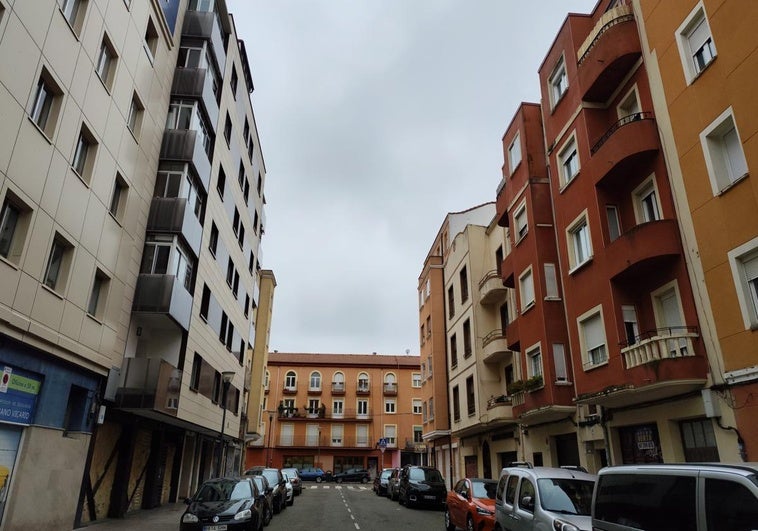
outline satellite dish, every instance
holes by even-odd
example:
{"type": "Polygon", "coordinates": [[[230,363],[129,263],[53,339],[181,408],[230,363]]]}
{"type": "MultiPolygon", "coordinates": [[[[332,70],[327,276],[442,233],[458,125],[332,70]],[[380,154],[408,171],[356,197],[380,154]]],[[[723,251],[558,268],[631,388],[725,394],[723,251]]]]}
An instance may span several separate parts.
{"type": "Polygon", "coordinates": [[[410,352],[410,349],[406,349],[405,352],[407,356],[410,352]]]}

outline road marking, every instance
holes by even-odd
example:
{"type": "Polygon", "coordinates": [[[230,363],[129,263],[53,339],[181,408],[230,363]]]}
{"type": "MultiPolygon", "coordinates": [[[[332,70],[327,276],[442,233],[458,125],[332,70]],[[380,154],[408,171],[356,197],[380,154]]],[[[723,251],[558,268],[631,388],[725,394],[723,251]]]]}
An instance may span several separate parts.
{"type": "Polygon", "coordinates": [[[360,528],[357,522],[354,522],[354,523],[356,530],[360,530],[360,528]]]}

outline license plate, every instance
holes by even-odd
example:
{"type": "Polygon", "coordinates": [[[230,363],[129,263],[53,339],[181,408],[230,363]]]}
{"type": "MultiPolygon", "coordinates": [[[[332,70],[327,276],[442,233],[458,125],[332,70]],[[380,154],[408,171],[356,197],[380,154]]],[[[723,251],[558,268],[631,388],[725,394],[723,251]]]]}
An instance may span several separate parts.
{"type": "Polygon", "coordinates": [[[436,500],[436,496],[432,495],[426,495],[425,494],[424,499],[429,500],[436,500]]]}
{"type": "Polygon", "coordinates": [[[219,524],[221,525],[217,525],[203,526],[203,531],[226,531],[227,529],[227,525],[225,524],[219,524]]]}

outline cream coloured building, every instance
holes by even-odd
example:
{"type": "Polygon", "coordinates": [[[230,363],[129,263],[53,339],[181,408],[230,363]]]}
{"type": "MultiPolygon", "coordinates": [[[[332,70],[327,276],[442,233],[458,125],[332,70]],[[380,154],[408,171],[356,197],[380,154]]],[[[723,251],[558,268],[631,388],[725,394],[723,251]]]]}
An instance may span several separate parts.
{"type": "Polygon", "coordinates": [[[259,292],[260,244],[265,225],[264,198],[265,169],[250,98],[253,87],[245,50],[223,0],[141,0],[14,2],[0,1],[0,352],[4,374],[0,388],[0,442],[7,477],[0,493],[1,529],[70,528],[86,522],[180,499],[210,475],[240,469],[251,357],[259,292]]]}

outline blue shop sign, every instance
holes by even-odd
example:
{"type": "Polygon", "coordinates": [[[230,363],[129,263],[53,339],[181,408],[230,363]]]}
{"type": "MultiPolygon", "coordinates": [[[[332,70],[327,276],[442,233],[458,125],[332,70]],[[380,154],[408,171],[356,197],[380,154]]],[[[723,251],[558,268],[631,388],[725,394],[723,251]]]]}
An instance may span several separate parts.
{"type": "Polygon", "coordinates": [[[29,425],[33,421],[36,402],[41,387],[42,381],[38,375],[10,366],[3,366],[0,378],[0,422],[5,422],[24,425],[29,425]]]}

